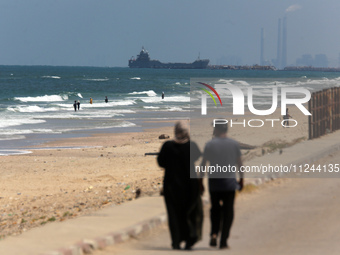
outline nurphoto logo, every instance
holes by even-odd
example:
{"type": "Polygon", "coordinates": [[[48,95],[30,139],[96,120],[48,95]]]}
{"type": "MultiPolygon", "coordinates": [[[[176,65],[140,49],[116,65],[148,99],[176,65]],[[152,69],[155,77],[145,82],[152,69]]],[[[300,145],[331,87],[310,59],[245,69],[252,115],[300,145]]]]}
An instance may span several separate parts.
{"type": "MultiPolygon", "coordinates": [[[[225,98],[221,99],[221,95],[230,94],[231,92],[232,100],[232,112],[234,116],[239,115],[245,115],[245,106],[246,108],[245,99],[247,95],[247,107],[250,113],[259,116],[266,116],[274,113],[277,109],[279,99],[280,101],[281,115],[286,115],[288,105],[297,107],[303,114],[307,116],[311,115],[304,105],[306,103],[311,99],[311,94],[308,89],[299,87],[280,87],[280,96],[278,93],[278,87],[271,87],[271,105],[269,109],[257,109],[254,105],[254,92],[252,87],[247,87],[246,94],[237,86],[232,84],[216,83],[213,86],[203,82],[197,82],[195,83],[205,87],[198,87],[201,91],[201,115],[207,115],[208,110],[207,95],[212,99],[216,107],[223,107],[226,100],[230,103],[230,99],[225,98]],[[215,97],[218,99],[220,104],[217,104],[215,97]]],[[[280,119],[251,119],[247,121],[245,120],[236,122],[232,120],[223,119],[219,118],[220,119],[214,119],[213,126],[217,124],[224,124],[229,123],[231,127],[234,125],[241,125],[246,126],[247,123],[249,127],[262,127],[266,122],[271,123],[271,126],[274,127],[275,122],[280,122],[280,119]]],[[[290,119],[294,124],[290,127],[296,127],[298,124],[296,120],[290,119]]],[[[285,120],[281,121],[281,125],[284,126],[285,120]]]]}

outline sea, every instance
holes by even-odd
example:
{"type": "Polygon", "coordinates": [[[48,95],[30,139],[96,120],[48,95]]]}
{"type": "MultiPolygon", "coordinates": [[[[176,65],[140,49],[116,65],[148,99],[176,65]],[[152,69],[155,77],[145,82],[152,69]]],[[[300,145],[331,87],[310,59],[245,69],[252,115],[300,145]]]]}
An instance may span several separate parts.
{"type": "Polygon", "coordinates": [[[159,127],[173,125],[171,120],[182,119],[188,119],[192,110],[190,92],[190,81],[194,78],[218,78],[246,90],[250,85],[258,96],[256,100],[258,104],[268,104],[268,98],[271,94],[271,89],[276,86],[289,87],[304,87],[311,91],[310,92],[340,85],[340,73],[330,72],[275,71],[249,70],[184,70],[162,69],[139,69],[100,67],[68,67],[46,66],[0,66],[0,155],[8,155],[28,152],[30,148],[36,148],[47,142],[72,137],[85,137],[95,133],[130,132],[138,132],[151,127],[159,127]],[[80,109],[75,111],[73,105],[75,100],[80,102],[80,109]],[[160,97],[164,91],[165,98],[160,97]],[[104,102],[107,96],[108,102],[104,102]],[[90,105],[90,97],[93,101],[90,105]]]}

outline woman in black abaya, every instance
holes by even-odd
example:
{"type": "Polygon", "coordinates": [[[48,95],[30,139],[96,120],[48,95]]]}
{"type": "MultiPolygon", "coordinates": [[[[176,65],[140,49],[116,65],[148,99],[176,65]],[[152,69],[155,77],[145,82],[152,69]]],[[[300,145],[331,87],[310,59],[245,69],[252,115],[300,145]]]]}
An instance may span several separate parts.
{"type": "Polygon", "coordinates": [[[157,159],[160,166],[165,168],[165,172],[163,186],[163,191],[168,217],[168,221],[172,242],[172,249],[180,249],[180,244],[183,240],[186,244],[184,249],[190,249],[195,243],[201,239],[201,234],[203,218],[202,202],[200,195],[200,182],[195,176],[194,163],[201,155],[200,151],[197,145],[189,140],[189,128],[186,122],[181,121],[176,123],[175,128],[175,139],[164,143],[157,159]]]}

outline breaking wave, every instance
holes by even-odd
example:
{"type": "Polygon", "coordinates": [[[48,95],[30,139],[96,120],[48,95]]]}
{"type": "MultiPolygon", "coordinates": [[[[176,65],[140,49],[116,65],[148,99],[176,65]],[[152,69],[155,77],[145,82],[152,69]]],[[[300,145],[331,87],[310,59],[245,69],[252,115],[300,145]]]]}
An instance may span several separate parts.
{"type": "Polygon", "coordinates": [[[18,100],[22,102],[55,102],[68,100],[68,96],[66,95],[61,96],[59,95],[44,95],[46,96],[28,97],[15,97],[14,100],[18,100]]]}
{"type": "Polygon", "coordinates": [[[145,94],[149,96],[150,97],[156,96],[157,94],[152,90],[147,91],[137,92],[135,91],[131,93],[128,94],[130,95],[140,95],[145,94]]]}

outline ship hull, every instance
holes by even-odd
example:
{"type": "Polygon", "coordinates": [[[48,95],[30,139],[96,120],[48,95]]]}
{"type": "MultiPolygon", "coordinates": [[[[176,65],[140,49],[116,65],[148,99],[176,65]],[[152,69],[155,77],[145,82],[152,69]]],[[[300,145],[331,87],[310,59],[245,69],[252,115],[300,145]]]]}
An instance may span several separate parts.
{"type": "Polygon", "coordinates": [[[163,63],[159,61],[155,60],[146,61],[130,60],[129,61],[129,67],[132,68],[144,68],[165,69],[206,69],[208,65],[209,61],[210,60],[197,60],[191,63],[163,63]]]}
{"type": "Polygon", "coordinates": [[[199,59],[191,63],[163,63],[158,60],[151,60],[149,56],[149,53],[142,47],[140,54],[136,56],[138,57],[135,59],[130,59],[128,65],[131,68],[144,68],[165,69],[203,69],[207,68],[209,61],[208,59],[202,59],[204,60],[199,59]]]}

